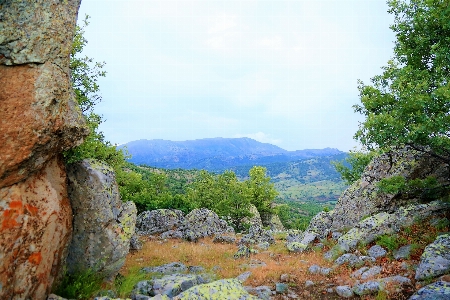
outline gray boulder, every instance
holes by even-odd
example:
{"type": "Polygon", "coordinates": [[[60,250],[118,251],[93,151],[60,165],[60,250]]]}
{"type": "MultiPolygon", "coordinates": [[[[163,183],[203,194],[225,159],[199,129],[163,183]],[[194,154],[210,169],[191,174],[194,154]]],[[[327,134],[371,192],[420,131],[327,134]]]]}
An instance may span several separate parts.
{"type": "Polygon", "coordinates": [[[195,209],[186,216],[181,229],[183,233],[184,238],[188,240],[195,241],[196,239],[214,235],[228,233],[230,229],[227,224],[224,220],[220,219],[216,213],[210,210],[203,208],[199,209],[195,209]]]}
{"type": "Polygon", "coordinates": [[[407,179],[411,179],[424,178],[430,175],[434,175],[439,181],[446,182],[448,177],[446,171],[446,167],[443,163],[427,154],[415,151],[409,148],[406,148],[398,150],[394,150],[383,154],[375,158],[365,169],[360,179],[350,186],[342,195],[339,199],[334,209],[332,217],[332,230],[355,227],[364,217],[373,215],[382,212],[392,212],[405,205],[418,202],[413,195],[409,196],[405,195],[400,196],[393,194],[387,194],[379,192],[377,185],[382,179],[394,176],[401,176],[407,179]]]}
{"type": "Polygon", "coordinates": [[[292,252],[302,252],[306,250],[311,246],[312,242],[316,239],[317,235],[315,232],[305,231],[304,233],[298,234],[300,235],[290,237],[287,241],[286,244],[287,249],[292,252]]]}
{"type": "Polygon", "coordinates": [[[251,204],[250,204],[249,208],[249,212],[253,215],[251,218],[246,218],[243,220],[242,221],[243,224],[246,224],[252,226],[254,225],[262,227],[263,225],[260,214],[255,205],[251,204]]]}
{"type": "Polygon", "coordinates": [[[443,300],[450,299],[450,282],[440,281],[433,283],[426,286],[418,290],[409,300],[426,300],[430,299],[437,300],[443,300]]]}
{"type": "Polygon", "coordinates": [[[237,299],[241,300],[252,299],[258,299],[258,298],[248,293],[242,285],[238,279],[224,279],[216,281],[206,284],[198,285],[193,287],[173,298],[173,300],[177,300],[206,299],[237,299]]]}
{"type": "Polygon", "coordinates": [[[450,234],[443,234],[445,235],[438,236],[436,240],[431,244],[426,247],[421,257],[421,259],[416,271],[415,280],[424,280],[430,278],[434,278],[440,275],[450,273],[450,234]]]}
{"type": "Polygon", "coordinates": [[[123,203],[120,198],[114,172],[110,167],[103,163],[93,160],[84,160],[67,166],[68,184],[68,190],[73,212],[73,231],[72,240],[69,246],[67,261],[67,269],[69,273],[81,272],[88,270],[94,270],[102,277],[111,279],[116,275],[124,263],[130,247],[130,240],[135,231],[136,215],[136,208],[133,202],[123,203]]]}
{"type": "Polygon", "coordinates": [[[151,235],[165,232],[179,227],[182,223],[184,219],[184,215],[182,211],[178,210],[164,209],[159,209],[151,211],[145,211],[139,214],[137,218],[136,225],[136,232],[141,235],[151,235]]]}
{"type": "Polygon", "coordinates": [[[450,209],[450,204],[438,201],[434,201],[427,204],[412,205],[400,208],[396,211],[392,213],[381,212],[362,221],[345,234],[339,238],[337,247],[345,251],[354,250],[358,243],[365,243],[367,244],[373,241],[379,236],[386,234],[391,234],[399,232],[402,227],[411,225],[418,220],[422,220],[430,216],[442,213],[449,209],[450,209]]]}
{"type": "Polygon", "coordinates": [[[269,231],[265,230],[260,226],[256,225],[254,225],[249,228],[249,233],[243,236],[241,240],[240,239],[239,244],[258,244],[266,242],[270,244],[274,244],[275,240],[273,236],[269,231]]]}
{"type": "Polygon", "coordinates": [[[316,234],[318,238],[323,239],[327,237],[330,232],[330,230],[333,220],[333,212],[326,212],[322,211],[312,218],[308,227],[305,231],[307,232],[311,232],[316,234]]]}
{"type": "Polygon", "coordinates": [[[172,298],[177,295],[184,291],[185,291],[194,286],[200,284],[199,277],[193,274],[172,274],[155,279],[142,281],[136,284],[132,292],[133,298],[137,298],[141,296],[146,296],[165,295],[170,298],[172,298]]]}

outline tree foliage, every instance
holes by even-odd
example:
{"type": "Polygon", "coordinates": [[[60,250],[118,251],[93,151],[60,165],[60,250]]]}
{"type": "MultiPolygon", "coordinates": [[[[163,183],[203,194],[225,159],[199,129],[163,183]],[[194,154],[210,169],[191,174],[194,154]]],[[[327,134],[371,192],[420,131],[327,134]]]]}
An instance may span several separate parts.
{"type": "Polygon", "coordinates": [[[371,162],[373,158],[379,154],[379,152],[374,150],[370,151],[367,151],[364,149],[360,150],[356,150],[350,151],[348,157],[341,161],[333,161],[332,163],[337,171],[340,173],[341,177],[345,182],[346,184],[350,185],[354,182],[358,180],[361,176],[366,166],[371,162]]]}
{"type": "Polygon", "coordinates": [[[99,129],[99,125],[103,122],[102,117],[94,112],[94,107],[101,99],[98,82],[99,78],[106,76],[106,72],[102,70],[105,63],[94,62],[93,59],[81,54],[84,48],[87,44],[86,38],[84,37],[85,29],[89,24],[89,16],[86,16],[81,26],[76,25],[70,58],[70,64],[72,83],[76,98],[89,127],[90,133],[81,145],[64,152],[65,159],[68,164],[87,158],[94,158],[106,162],[117,171],[121,169],[124,164],[127,157],[123,150],[118,149],[108,141],[106,141],[103,133],[99,129]]]}
{"type": "Polygon", "coordinates": [[[436,157],[446,162],[450,162],[450,141],[449,136],[450,108],[450,4],[447,0],[389,0],[389,13],[395,14],[395,21],[391,28],[396,34],[394,56],[383,69],[383,73],[372,78],[372,84],[367,85],[360,81],[359,86],[361,105],[354,105],[354,110],[365,116],[365,121],[361,124],[355,136],[363,145],[370,149],[398,147],[408,145],[419,151],[427,152],[436,157]]]}

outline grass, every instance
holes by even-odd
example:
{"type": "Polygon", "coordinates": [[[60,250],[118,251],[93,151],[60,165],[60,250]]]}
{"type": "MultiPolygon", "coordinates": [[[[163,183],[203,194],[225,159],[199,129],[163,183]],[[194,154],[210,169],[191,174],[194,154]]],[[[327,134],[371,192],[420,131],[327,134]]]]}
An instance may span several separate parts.
{"type": "Polygon", "coordinates": [[[85,271],[72,274],[65,273],[63,277],[58,285],[55,290],[54,293],[62,297],[70,299],[91,299],[94,295],[96,293],[101,290],[103,279],[98,276],[96,272],[91,269],[85,271]]]}

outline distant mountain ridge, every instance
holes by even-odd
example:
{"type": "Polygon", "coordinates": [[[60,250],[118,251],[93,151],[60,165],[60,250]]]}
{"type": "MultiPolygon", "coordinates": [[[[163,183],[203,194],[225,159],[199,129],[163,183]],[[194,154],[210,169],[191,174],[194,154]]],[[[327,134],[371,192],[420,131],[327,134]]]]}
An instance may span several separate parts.
{"type": "Polygon", "coordinates": [[[126,147],[132,157],[129,161],[136,164],[144,164],[155,167],[169,169],[204,169],[210,171],[221,171],[231,167],[250,165],[263,165],[280,162],[287,162],[307,158],[328,156],[345,153],[339,150],[331,148],[319,149],[311,149],[292,151],[288,151],[272,144],[264,143],[248,138],[209,138],[205,139],[182,141],[172,141],[159,139],[151,140],[142,140],[132,141],[120,147],[126,147]]]}

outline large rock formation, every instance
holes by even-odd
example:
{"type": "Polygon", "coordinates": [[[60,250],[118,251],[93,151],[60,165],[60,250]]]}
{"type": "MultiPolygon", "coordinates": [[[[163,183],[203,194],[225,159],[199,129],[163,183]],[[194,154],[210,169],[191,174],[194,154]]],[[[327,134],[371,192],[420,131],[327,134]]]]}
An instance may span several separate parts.
{"type": "Polygon", "coordinates": [[[81,143],[88,130],[75,101],[70,79],[69,58],[76,19],[80,0],[58,1],[45,1],[8,0],[0,2],[0,203],[0,299],[43,299],[49,291],[58,273],[71,232],[71,223],[72,213],[67,196],[65,169],[59,155],[63,151],[81,143]]]}
{"type": "Polygon", "coordinates": [[[1,14],[0,37],[0,129],[2,140],[0,144],[1,161],[0,168],[0,187],[11,185],[24,179],[43,168],[46,162],[62,151],[70,148],[82,142],[82,137],[88,133],[79,109],[76,104],[71,86],[69,66],[69,57],[78,8],[80,0],[62,2],[48,1],[26,1],[3,1],[0,5],[1,14]]]}
{"type": "Polygon", "coordinates": [[[95,269],[100,277],[111,278],[115,276],[124,263],[129,250],[130,240],[135,231],[136,215],[137,211],[134,202],[122,203],[119,195],[118,188],[112,168],[95,160],[83,160],[83,161],[69,165],[67,170],[68,178],[68,189],[74,215],[73,235],[67,259],[67,268],[70,273],[95,269]]]}
{"type": "Polygon", "coordinates": [[[400,150],[388,152],[374,159],[366,168],[361,178],[349,187],[343,194],[338,201],[335,208],[332,213],[332,230],[339,230],[343,228],[350,228],[354,226],[363,218],[381,212],[392,212],[399,208],[408,204],[417,203],[418,199],[410,198],[407,195],[395,195],[378,192],[377,184],[384,178],[389,178],[393,176],[401,176],[407,179],[411,179],[424,178],[431,175],[435,176],[438,180],[446,183],[448,176],[448,166],[440,161],[434,158],[429,155],[406,148],[400,150]]]}
{"type": "Polygon", "coordinates": [[[0,299],[43,299],[51,287],[66,254],[66,246],[70,240],[72,213],[66,190],[66,179],[64,166],[60,159],[56,158],[47,163],[46,167],[31,177],[12,186],[0,189],[0,209],[1,213],[0,238],[0,299]]]}

